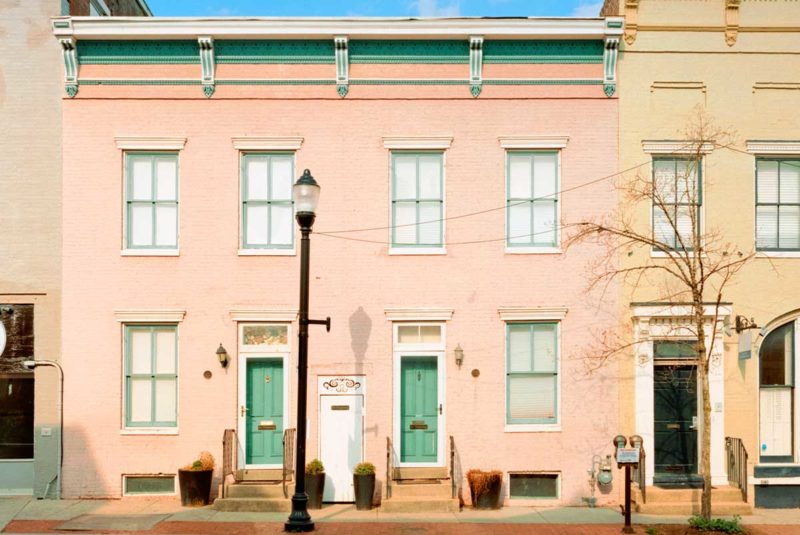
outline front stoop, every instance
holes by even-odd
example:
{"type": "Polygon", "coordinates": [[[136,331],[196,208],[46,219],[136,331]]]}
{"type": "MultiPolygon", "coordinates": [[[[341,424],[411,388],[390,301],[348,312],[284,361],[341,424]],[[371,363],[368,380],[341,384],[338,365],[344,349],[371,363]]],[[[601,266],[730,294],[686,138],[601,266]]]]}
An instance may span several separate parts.
{"type": "Polygon", "coordinates": [[[452,497],[452,490],[450,478],[446,478],[447,470],[443,468],[401,468],[395,470],[395,475],[403,477],[392,482],[391,497],[384,500],[381,505],[381,511],[391,513],[435,513],[458,512],[460,508],[459,500],[452,497]]]}
{"type": "MultiPolygon", "coordinates": [[[[666,489],[655,487],[647,487],[646,503],[642,503],[640,490],[634,488],[632,498],[635,503],[633,511],[643,514],[664,515],[690,515],[699,514],[701,509],[700,504],[702,489],[666,489]]],[[[712,514],[725,516],[740,515],[744,516],[752,514],[752,505],[743,501],[740,489],[729,486],[720,486],[712,488],[712,514]]]]}
{"type": "Polygon", "coordinates": [[[226,498],[216,498],[213,507],[216,511],[239,512],[289,512],[291,508],[291,497],[294,492],[294,483],[287,484],[287,492],[289,499],[284,496],[282,481],[242,481],[240,482],[226,485],[226,498]]]}

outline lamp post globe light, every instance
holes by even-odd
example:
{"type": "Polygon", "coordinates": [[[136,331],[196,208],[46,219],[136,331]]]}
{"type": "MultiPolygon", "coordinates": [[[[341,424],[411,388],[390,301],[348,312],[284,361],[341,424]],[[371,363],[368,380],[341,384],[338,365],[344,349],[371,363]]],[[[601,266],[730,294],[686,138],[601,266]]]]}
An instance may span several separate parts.
{"type": "Polygon", "coordinates": [[[292,498],[292,510],[284,526],[286,532],[308,532],[314,530],[314,524],[307,510],[308,497],[305,491],[306,425],[307,395],[308,324],[326,325],[327,330],[330,331],[330,318],[323,320],[312,320],[308,319],[309,299],[309,269],[310,235],[315,218],[315,212],[321,189],[307,168],[294,185],[292,194],[296,212],[296,219],[301,232],[301,262],[298,343],[297,432],[295,478],[295,492],[292,498]]]}

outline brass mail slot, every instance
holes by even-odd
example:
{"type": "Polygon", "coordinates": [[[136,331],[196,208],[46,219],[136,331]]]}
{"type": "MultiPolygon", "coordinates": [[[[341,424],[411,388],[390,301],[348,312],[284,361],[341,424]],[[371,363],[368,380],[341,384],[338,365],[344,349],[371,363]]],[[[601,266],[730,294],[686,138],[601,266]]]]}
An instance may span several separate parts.
{"type": "Polygon", "coordinates": [[[348,405],[333,405],[332,407],[331,405],[331,410],[338,411],[336,410],[341,410],[346,411],[350,409],[350,406],[348,405]]]}
{"type": "Polygon", "coordinates": [[[425,430],[423,429],[428,429],[428,425],[423,421],[412,421],[410,425],[410,429],[414,430],[415,429],[420,429],[425,430]]]}
{"type": "Polygon", "coordinates": [[[258,425],[258,429],[261,430],[275,430],[277,426],[274,422],[270,421],[260,421],[258,425]]]}
{"type": "Polygon", "coordinates": [[[666,427],[668,429],[680,429],[680,424],[667,424],[666,427]]]}

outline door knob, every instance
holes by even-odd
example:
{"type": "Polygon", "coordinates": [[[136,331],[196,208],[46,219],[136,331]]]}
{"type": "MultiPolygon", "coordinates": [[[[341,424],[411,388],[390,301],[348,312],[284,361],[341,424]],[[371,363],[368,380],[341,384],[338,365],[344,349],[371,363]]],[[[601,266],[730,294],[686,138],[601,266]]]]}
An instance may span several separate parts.
{"type": "Polygon", "coordinates": [[[244,406],[241,406],[240,409],[240,416],[244,417],[248,409],[244,406]]]}

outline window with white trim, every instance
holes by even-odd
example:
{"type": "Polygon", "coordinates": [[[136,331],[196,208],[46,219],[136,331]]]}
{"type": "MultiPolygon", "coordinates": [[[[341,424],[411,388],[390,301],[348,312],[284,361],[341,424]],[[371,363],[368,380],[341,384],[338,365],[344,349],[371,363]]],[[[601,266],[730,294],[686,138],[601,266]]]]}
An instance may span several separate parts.
{"type": "Polygon", "coordinates": [[[178,153],[145,153],[127,152],[125,156],[127,173],[126,196],[126,249],[177,249],[178,243],[178,153]]]}
{"type": "Polygon", "coordinates": [[[653,236],[656,241],[664,244],[672,250],[687,250],[692,248],[692,228],[698,236],[701,231],[701,213],[702,197],[700,161],[692,158],[660,158],[653,158],[653,236]]]}
{"type": "Polygon", "coordinates": [[[511,248],[516,247],[556,247],[558,242],[557,222],[558,216],[558,188],[559,178],[558,151],[507,151],[507,246],[511,248]]]}
{"type": "Polygon", "coordinates": [[[760,158],[756,159],[756,245],[758,250],[767,251],[800,251],[800,158],[796,157],[792,159],[760,158]]]}
{"type": "Polygon", "coordinates": [[[241,245],[243,249],[294,249],[294,208],[292,196],[292,190],[294,171],[294,154],[285,152],[273,152],[271,153],[244,153],[241,158],[241,245]]]}
{"type": "Polygon", "coordinates": [[[178,356],[177,333],[177,325],[141,325],[135,324],[124,327],[125,427],[177,427],[177,360],[178,356]]]}
{"type": "Polygon", "coordinates": [[[444,205],[443,176],[443,160],[444,156],[442,152],[404,152],[396,151],[391,154],[391,176],[392,230],[391,236],[392,248],[444,248],[443,226],[444,205]]]}
{"type": "Polygon", "coordinates": [[[558,322],[538,323],[507,323],[507,351],[506,374],[507,409],[506,424],[557,424],[557,403],[559,383],[558,344],[558,322]]]}
{"type": "Polygon", "coordinates": [[[794,388],[795,365],[794,360],[794,322],[790,322],[774,330],[767,335],[762,343],[759,356],[760,410],[760,446],[759,450],[761,462],[792,462],[794,458],[793,408],[795,403],[794,388]]]}

